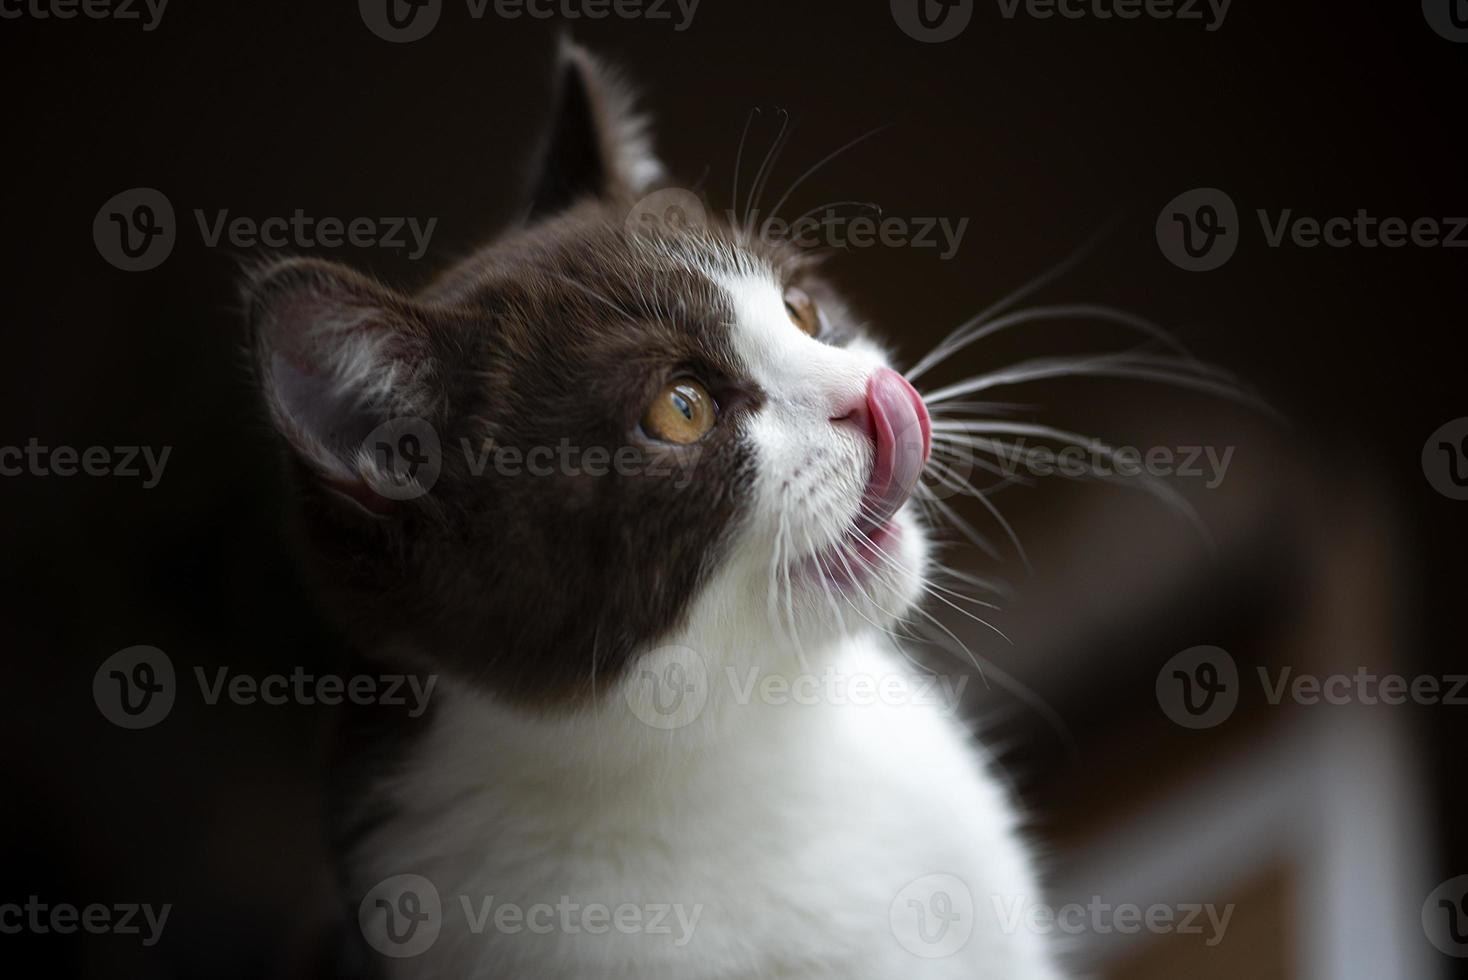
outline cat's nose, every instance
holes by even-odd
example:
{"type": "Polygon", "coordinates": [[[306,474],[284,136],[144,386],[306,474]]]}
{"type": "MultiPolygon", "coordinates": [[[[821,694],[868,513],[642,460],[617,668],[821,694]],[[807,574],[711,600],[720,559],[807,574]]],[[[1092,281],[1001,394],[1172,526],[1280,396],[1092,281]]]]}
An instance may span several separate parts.
{"type": "Polygon", "coordinates": [[[870,438],[875,451],[871,485],[876,493],[885,494],[889,491],[905,498],[919,477],[931,451],[931,420],[921,396],[901,374],[888,368],[877,368],[868,380],[864,396],[848,405],[842,413],[832,418],[833,423],[852,426],[870,438]]]}

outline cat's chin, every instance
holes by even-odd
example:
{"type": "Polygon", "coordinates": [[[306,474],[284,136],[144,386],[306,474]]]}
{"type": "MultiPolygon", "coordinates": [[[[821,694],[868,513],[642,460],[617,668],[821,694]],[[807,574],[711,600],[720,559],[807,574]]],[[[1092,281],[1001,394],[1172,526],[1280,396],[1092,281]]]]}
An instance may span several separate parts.
{"type": "Polygon", "coordinates": [[[928,548],[921,526],[904,509],[877,526],[855,527],[845,538],[808,557],[801,565],[801,577],[806,588],[828,601],[833,617],[850,632],[878,623],[883,626],[903,617],[921,596],[923,568],[928,548]]]}

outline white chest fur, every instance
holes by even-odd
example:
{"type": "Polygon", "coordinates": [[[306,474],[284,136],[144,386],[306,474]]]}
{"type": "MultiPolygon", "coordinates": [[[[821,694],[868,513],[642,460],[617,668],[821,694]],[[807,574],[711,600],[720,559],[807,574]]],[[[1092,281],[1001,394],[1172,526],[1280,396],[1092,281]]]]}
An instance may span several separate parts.
{"type": "MultiPolygon", "coordinates": [[[[401,772],[381,785],[397,814],[357,853],[353,873],[359,895],[396,876],[415,875],[432,883],[437,914],[402,958],[385,958],[390,976],[423,978],[845,978],[979,978],[1045,980],[1056,977],[1044,940],[1015,922],[1012,910],[1041,901],[1010,807],[951,710],[950,691],[914,678],[913,668],[873,639],[845,640],[813,675],[772,677],[767,671],[721,668],[689,673],[676,650],[653,657],[628,685],[673,679],[692,697],[684,716],[649,716],[639,691],[573,719],[532,719],[459,688],[445,691],[430,735],[416,746],[401,772]]],[[[368,911],[369,934],[392,911],[368,911]]],[[[395,898],[375,906],[396,911],[395,898]]]]}

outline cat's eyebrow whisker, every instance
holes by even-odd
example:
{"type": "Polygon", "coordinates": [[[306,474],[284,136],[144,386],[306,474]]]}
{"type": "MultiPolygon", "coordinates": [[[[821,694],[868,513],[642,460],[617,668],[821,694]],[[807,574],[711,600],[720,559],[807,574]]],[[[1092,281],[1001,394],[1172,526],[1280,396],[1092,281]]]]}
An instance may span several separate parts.
{"type": "Polygon", "coordinates": [[[771,209],[770,220],[778,216],[780,209],[797,189],[809,178],[826,165],[850,149],[872,137],[890,128],[891,124],[885,124],[868,131],[847,143],[820,160],[801,175],[787,190],[771,209]]]}
{"type": "Polygon", "coordinates": [[[742,173],[742,160],[749,133],[754,120],[760,113],[759,107],[754,107],[747,118],[737,147],[733,178],[732,197],[733,208],[737,213],[739,205],[739,186],[742,173]]]}
{"type": "MultiPolygon", "coordinates": [[[[879,212],[883,209],[874,202],[850,200],[844,200],[820,204],[810,209],[788,223],[790,227],[797,227],[804,221],[819,211],[833,209],[838,207],[853,206],[865,208],[879,212]]],[[[771,215],[773,221],[776,215],[771,215]]],[[[859,326],[858,332],[863,328],[859,326]]]]}
{"type": "MultiPolygon", "coordinates": [[[[752,216],[757,213],[757,209],[773,167],[789,137],[790,116],[787,110],[777,109],[781,119],[780,129],[756,174],[755,178],[744,213],[744,224],[748,226],[752,216]]],[[[736,200],[735,207],[739,207],[736,200]]]]}

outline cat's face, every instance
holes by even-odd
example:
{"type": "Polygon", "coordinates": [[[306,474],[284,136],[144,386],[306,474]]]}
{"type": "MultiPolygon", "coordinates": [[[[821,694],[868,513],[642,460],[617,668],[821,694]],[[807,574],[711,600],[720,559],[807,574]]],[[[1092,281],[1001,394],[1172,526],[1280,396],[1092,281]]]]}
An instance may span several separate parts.
{"type": "Polygon", "coordinates": [[[928,546],[908,500],[928,457],[928,418],[922,401],[799,254],[747,239],[717,222],[682,228],[629,220],[631,206],[661,174],[620,97],[582,53],[566,57],[561,112],[532,222],[461,263],[415,297],[402,296],[339,267],[303,260],[270,265],[252,279],[248,296],[263,391],[303,473],[305,527],[324,587],[364,643],[441,666],[507,697],[541,704],[575,702],[607,688],[642,654],[675,635],[705,645],[813,651],[845,632],[883,627],[915,601],[928,546]],[[410,472],[393,452],[405,434],[428,465],[410,472]]]}

